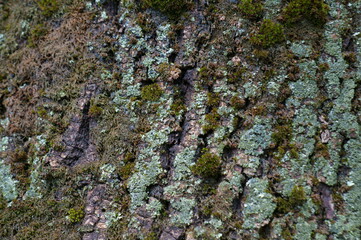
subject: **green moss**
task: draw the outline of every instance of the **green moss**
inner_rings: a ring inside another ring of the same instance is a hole
[[[166,15],[171,19],[175,19],[182,15],[183,12],[187,10],[189,5],[189,1],[185,0],[141,0],[141,2],[145,7],[149,7],[159,11]]]
[[[30,34],[28,38],[28,46],[32,48],[33,48],[38,45],[37,44],[41,37],[45,35],[47,33],[47,29],[44,24],[37,24],[31,29]]]
[[[145,240],[158,240],[159,238],[157,233],[153,232],[152,232],[148,234],[147,235],[144,239]]]
[[[279,125],[275,127],[275,129],[274,133],[272,133],[271,137],[274,143],[277,144],[283,144],[286,140],[286,142],[290,140],[292,136],[292,126],[290,125]]]
[[[221,172],[221,161],[220,157],[212,153],[210,153],[208,149],[204,149],[203,148],[201,157],[198,159],[196,163],[191,169],[194,174],[200,176],[204,178],[216,178],[220,176]]]
[[[134,172],[135,166],[135,162],[129,162],[127,163],[119,169],[119,174],[123,180],[125,180],[129,178]]]
[[[171,110],[171,114],[178,115],[182,112],[186,111],[186,109],[187,109],[185,104],[184,103],[181,99],[177,99],[171,104],[170,108]]]
[[[141,96],[143,100],[150,101],[155,101],[159,100],[159,99],[163,93],[163,91],[158,84],[154,83],[153,84],[147,85],[143,87],[142,86],[141,92]]]
[[[261,47],[266,48],[273,46],[284,41],[285,39],[284,33],[282,25],[271,20],[268,19],[264,19],[262,23],[258,32],[258,33],[251,37],[251,39],[250,39],[253,44]]]
[[[281,237],[282,236],[284,240],[291,240],[293,239],[293,235],[290,230],[288,226],[287,226],[283,228],[281,233]]]
[[[239,8],[243,16],[248,19],[252,20],[256,20],[262,17],[263,9],[263,5],[256,0],[241,0],[241,1],[238,5]]]
[[[276,147],[276,150],[274,156],[276,160],[280,160],[283,158],[287,151],[288,151],[290,157],[294,159],[298,159],[299,155],[298,154],[299,149],[298,148],[295,144],[291,143],[293,133],[291,124],[288,122],[284,123],[286,124],[275,126],[275,130],[271,136],[272,140]]]
[[[93,117],[97,117],[101,115],[103,110],[103,109],[95,104],[92,104],[89,109],[89,115]]]
[[[247,68],[245,67],[241,67],[233,70],[230,70],[228,75],[228,79],[227,79],[229,83],[236,83],[242,81],[243,77],[243,75],[247,72]]]
[[[328,4],[325,4],[323,0],[293,0],[289,2],[283,10],[283,17],[287,24],[293,24],[297,22],[301,21],[305,19],[317,25],[321,25],[325,23],[327,19],[327,15],[329,10]]]
[[[207,105],[212,107],[216,107],[218,106],[220,102],[220,98],[218,93],[207,93]]]
[[[203,131],[206,132],[215,130],[219,125],[220,116],[215,108],[211,112],[205,115],[206,125],[203,126]]]
[[[48,117],[47,110],[42,106],[37,108],[37,112],[38,116],[44,119],[46,119]]]
[[[80,222],[84,218],[85,214],[83,210],[78,208],[71,208],[68,212],[68,216],[71,223],[76,223]]]
[[[22,184],[22,187],[25,187],[29,182],[30,169],[30,165],[28,162],[28,154],[22,149],[16,149],[16,150],[12,152],[9,154],[10,158],[10,164],[11,162],[10,168],[12,173],[15,174],[16,179]]]
[[[286,198],[277,198],[277,212],[284,214],[285,214],[292,211],[297,207],[300,206],[306,202],[306,195],[302,186],[294,186],[291,192],[289,197],[285,199]]]
[[[199,69],[199,77],[201,80],[203,85],[208,86],[212,86],[216,80],[216,79],[220,79],[223,78],[223,74],[220,73],[219,69],[219,65],[216,63],[208,63],[207,66],[204,66]]]
[[[39,8],[41,9],[42,13],[45,17],[49,17],[51,16],[56,12],[57,12],[60,6],[58,1],[56,0],[36,0],[36,4],[37,3]]]

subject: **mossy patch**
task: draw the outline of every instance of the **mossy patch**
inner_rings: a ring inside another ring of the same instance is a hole
[[[298,207],[305,203],[307,199],[306,196],[304,189],[302,186],[294,186],[288,198],[280,198],[282,197],[277,198],[277,207],[276,211],[282,214],[285,214],[294,210]]]
[[[187,108],[183,101],[181,99],[177,99],[171,104],[170,108],[171,110],[171,114],[178,115],[182,112],[186,111]]]
[[[283,10],[283,14],[282,15],[287,24],[292,24],[296,23],[305,19],[315,24],[320,25],[324,24],[327,20],[327,16],[329,9],[328,5],[324,3],[324,0],[293,0],[287,4]]]
[[[47,32],[48,31],[45,25],[43,24],[37,24],[31,29],[30,34],[28,38],[28,46],[32,48],[36,46],[37,46],[38,41],[40,40],[42,36],[44,36]]]
[[[239,110],[245,107],[246,103],[246,101],[242,98],[235,96],[233,96],[230,100],[230,102],[231,106],[237,110]]]
[[[69,209],[68,213],[68,217],[71,223],[76,223],[80,222],[84,218],[85,214],[83,209],[77,208],[72,208],[70,209]]]
[[[57,12],[60,6],[59,2],[56,0],[36,0],[36,4],[37,3],[39,8],[41,9],[42,13],[45,17],[49,17],[53,15],[56,11]]]
[[[206,132],[215,130],[219,125],[220,116],[215,108],[211,112],[205,115],[205,119],[206,123],[203,127],[203,131]]]
[[[155,101],[159,100],[159,99],[163,93],[163,91],[158,84],[154,83],[153,84],[147,85],[143,87],[142,86],[141,92],[141,96],[143,100],[150,101]]]
[[[203,148],[201,157],[198,159],[196,163],[191,169],[194,174],[202,177],[203,178],[216,178],[220,176],[221,172],[221,158],[215,154],[211,153],[208,149],[204,149]]]
[[[168,16],[169,18],[174,19],[178,18],[184,12],[188,9],[189,5],[189,1],[185,0],[142,0],[141,2],[145,7],[149,7],[159,11],[164,14]]]
[[[262,17],[263,10],[263,6],[259,1],[255,0],[241,0],[238,6],[243,16],[248,19],[252,20],[256,20]]]
[[[89,109],[89,115],[92,117],[99,117],[102,113],[103,109],[99,106],[95,104],[91,104],[90,108]]]
[[[252,44],[265,48],[268,48],[280,43],[284,41],[285,40],[284,31],[282,25],[269,19],[264,19],[257,33],[250,38]]]

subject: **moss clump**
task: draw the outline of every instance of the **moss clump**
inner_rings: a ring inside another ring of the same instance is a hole
[[[9,154],[11,166],[11,172],[16,175],[16,179],[20,181],[20,183],[25,185],[28,184],[28,178],[30,174],[30,165],[28,162],[28,154],[22,149],[16,149],[16,150],[12,152]]]
[[[218,93],[209,93],[211,92],[207,93],[207,105],[211,107],[217,107],[219,105],[220,101],[220,97]]]
[[[282,230],[281,235],[283,238],[283,239],[287,240],[291,240],[293,239],[293,235],[290,230],[288,226],[285,226]]]
[[[28,38],[28,46],[32,48],[33,48],[38,45],[37,44],[41,37],[45,35],[47,32],[47,28],[42,24],[37,24],[31,29],[30,34]]]
[[[51,16],[56,12],[57,12],[60,6],[57,0],[36,0],[36,2],[41,10],[43,15],[46,17],[50,17]]]
[[[263,5],[256,0],[241,0],[241,1],[238,6],[243,16],[248,19],[252,20],[256,20],[262,17],[263,9]]]
[[[152,84],[142,87],[141,92],[141,96],[143,100],[150,101],[155,101],[159,100],[159,99],[163,93],[163,91],[158,84],[154,83],[155,84]]]
[[[103,109],[95,104],[92,104],[89,109],[89,115],[92,117],[99,117],[102,113]]]
[[[282,25],[271,20],[267,19],[265,19],[262,23],[259,30],[257,34],[253,35],[250,40],[253,44],[264,48],[268,48],[284,41],[285,39],[284,33]]]
[[[275,160],[280,160],[283,158],[287,151],[289,152],[289,156],[294,159],[298,159],[298,148],[295,144],[291,143],[293,131],[292,133],[292,126],[290,122],[286,122],[285,124],[276,126],[274,131],[271,136],[274,145],[276,149],[274,156]]]
[[[178,18],[183,12],[187,10],[189,5],[189,1],[185,0],[143,0],[141,1],[143,5],[143,6],[152,8],[161,12],[169,17],[169,18],[174,19]]]
[[[216,109],[213,109],[210,113],[206,114],[205,118],[206,122],[206,125],[203,126],[203,131],[206,132],[214,130],[219,126],[220,115],[218,113]]]
[[[135,157],[132,153],[128,152],[125,156],[123,161],[124,161],[125,164],[121,167],[120,167],[118,172],[120,176],[123,180],[127,180],[134,172],[135,166]]]
[[[84,218],[85,214],[83,210],[82,209],[78,209],[72,208],[68,211],[68,216],[71,223],[76,223],[80,222]]]
[[[306,195],[302,186],[294,186],[294,187],[291,192],[290,196],[286,199],[282,198],[277,198],[277,212],[282,213],[280,214],[285,214],[292,211],[293,210],[297,207],[300,206],[305,203],[306,199]]]
[[[283,144],[291,139],[292,135],[292,126],[289,124],[285,124],[287,125],[279,125],[275,127],[275,129],[274,133],[272,133],[271,137],[274,143],[278,145],[279,145]]]
[[[283,17],[287,24],[293,24],[297,22],[301,21],[305,19],[317,25],[323,25],[327,20],[327,16],[329,9],[328,5],[322,0],[293,0],[287,4],[287,6],[283,10]]]
[[[239,68],[234,70],[230,70],[229,74],[228,75],[228,79],[227,79],[229,83],[234,83],[241,82],[243,79],[243,74],[247,72],[247,68],[245,67],[241,67]]]
[[[246,103],[246,101],[242,98],[235,96],[233,96],[230,100],[230,102],[231,106],[237,110],[240,110],[245,107]]]
[[[221,161],[220,157],[212,153],[210,153],[208,149],[204,149],[203,148],[201,157],[198,159],[196,163],[191,169],[194,174],[202,177],[203,178],[216,178],[220,176],[221,172]]]
[[[171,114],[178,115],[182,112],[186,111],[187,109],[186,105],[185,105],[181,99],[177,99],[171,104],[170,108],[171,110]]]

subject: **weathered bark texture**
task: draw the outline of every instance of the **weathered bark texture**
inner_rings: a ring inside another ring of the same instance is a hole
[[[237,239],[358,240],[361,236],[361,0],[198,0],[194,1],[118,0],[73,1],[69,0],[0,0],[0,239],[78,239],[89,240],[112,239],[159,239],[164,240]]]

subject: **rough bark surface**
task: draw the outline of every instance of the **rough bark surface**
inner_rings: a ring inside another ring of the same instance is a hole
[[[0,239],[141,239],[152,240],[241,239],[358,240],[361,235],[361,0],[201,0],[197,1],[115,0],[76,1],[64,0],[0,0]]]

